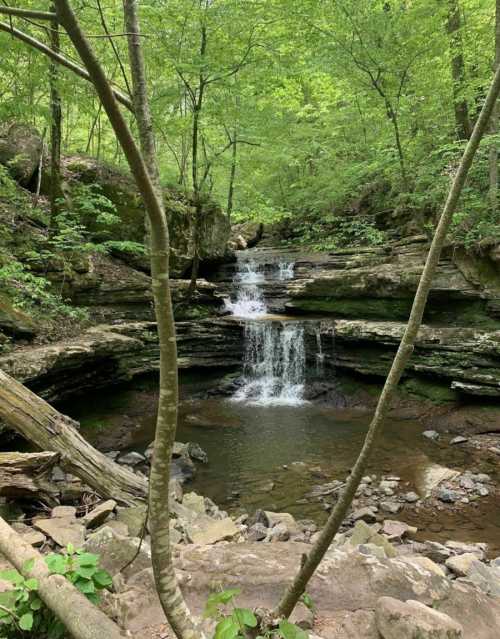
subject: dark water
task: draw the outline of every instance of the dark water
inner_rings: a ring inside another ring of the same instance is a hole
[[[344,479],[355,460],[363,441],[370,415],[360,411],[348,411],[310,404],[299,406],[249,406],[223,398],[193,399],[193,393],[212,387],[216,381],[214,377],[204,375],[200,377],[185,377],[182,386],[182,400],[177,440],[196,441],[209,455],[209,464],[200,465],[191,489],[210,497],[221,506],[233,512],[262,508],[290,512],[298,518],[314,518],[319,524],[327,517],[322,505],[306,497],[311,488],[335,479]],[[156,395],[150,382],[145,381],[131,387],[113,391],[63,407],[69,414],[81,422],[85,436],[101,449],[144,449],[153,439]],[[488,472],[494,476],[496,469],[474,460],[465,448],[435,444],[422,437],[423,425],[413,420],[389,419],[372,458],[368,474],[396,474],[404,481],[403,490],[415,490],[423,495],[430,474],[443,466],[463,470],[468,468],[474,472]],[[422,538],[442,540],[485,541],[500,551],[500,505],[489,497],[456,514],[447,509],[415,512],[408,507],[397,517],[419,526]]]

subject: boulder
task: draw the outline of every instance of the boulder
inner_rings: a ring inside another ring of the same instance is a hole
[[[203,519],[197,518],[193,523],[185,525],[186,531],[189,541],[198,545],[206,545],[215,544],[221,541],[229,541],[235,539],[240,533],[240,531],[231,518],[227,517],[220,520],[213,520],[207,517]]]
[[[85,535],[85,528],[75,520],[67,518],[56,518],[52,519],[37,519],[34,523],[34,527],[52,539],[55,543],[64,548],[71,544],[77,549],[83,546]]]
[[[417,528],[406,524],[402,522],[394,520],[385,520],[381,529],[381,533],[387,536],[390,541],[401,540],[406,537],[414,535],[417,533]]]
[[[147,506],[140,506],[119,508],[117,512],[116,519],[117,521],[122,522],[128,527],[129,534],[133,537],[140,537],[143,530],[147,512]]]
[[[295,519],[291,514],[287,513],[279,513],[271,511],[264,511],[268,522],[268,526],[272,528],[277,525],[280,524],[284,525],[288,531],[290,536],[301,534],[302,530]]]
[[[112,514],[118,504],[115,501],[110,499],[100,503],[91,511],[86,515],[82,519],[83,523],[89,528],[95,528],[99,526],[105,522],[108,517]]]
[[[460,555],[449,557],[445,562],[446,567],[452,571],[456,576],[462,577],[466,576],[469,572],[473,563],[478,560],[477,555],[472,553],[465,553]]]
[[[146,568],[150,567],[151,563],[151,553],[149,545],[144,539],[141,543],[139,538],[131,537],[124,537],[118,534],[110,527],[104,526],[98,531],[89,535],[84,545],[84,549],[88,552],[96,554],[100,556],[100,565],[113,577],[123,570],[124,576],[127,577]],[[124,571],[124,567],[136,556],[135,560]],[[140,550],[138,550],[140,544]]]
[[[0,163],[8,169],[12,177],[23,186],[28,186],[33,178],[38,168],[43,147],[43,141],[41,136],[37,129],[28,124],[11,122],[2,126],[0,130]]]
[[[389,597],[380,597],[375,608],[377,628],[383,639],[463,639],[463,627],[457,622],[447,615],[431,608],[418,601],[409,600],[405,602]]]

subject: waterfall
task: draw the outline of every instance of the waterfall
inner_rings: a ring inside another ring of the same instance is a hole
[[[233,400],[266,405],[295,405],[302,404],[305,381],[306,359],[305,355],[304,328],[299,322],[286,322],[267,320],[250,320],[245,322],[245,340],[244,385],[233,395]]]
[[[235,277],[236,291],[236,301],[226,300],[226,308],[235,316],[244,319],[244,333],[245,345],[243,386],[233,395],[233,400],[237,401],[267,405],[297,405],[303,403],[306,365],[304,329],[300,322],[275,320],[264,317],[269,314],[264,297],[262,285],[271,280],[282,281],[292,279],[294,274],[294,262],[280,261],[266,264],[247,259],[238,261],[238,269]]]
[[[324,373],[324,362],[325,356],[323,352],[321,336],[321,325],[319,324],[315,327],[316,349],[316,356],[315,354],[316,362],[316,374],[321,377]]]

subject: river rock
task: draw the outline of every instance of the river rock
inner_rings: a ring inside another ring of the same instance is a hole
[[[465,443],[469,441],[470,440],[466,437],[460,436],[455,436],[450,442],[451,445],[455,445]]]
[[[403,495],[403,497],[407,503],[416,503],[419,499],[419,498],[418,494],[412,491],[409,492]]]
[[[433,430],[425,430],[427,431],[423,431],[422,435],[428,439],[435,441],[438,439],[439,439],[439,434],[437,431]]]
[[[351,516],[352,520],[355,522],[359,520],[363,520],[367,523],[374,523],[376,520],[376,515],[374,509],[371,507],[364,507],[354,511]]]
[[[64,548],[71,544],[77,549],[83,546],[85,535],[85,528],[75,520],[74,521],[67,518],[56,518],[52,519],[36,519],[33,526],[52,539],[55,543]]]
[[[454,503],[460,500],[462,496],[459,492],[444,487],[439,489],[436,496],[441,501],[445,503]]]
[[[122,522],[128,527],[129,533],[132,537],[140,537],[143,531],[147,513],[147,507],[141,505],[132,507],[119,508],[117,512],[116,519],[117,521]]]
[[[314,614],[312,610],[306,606],[300,601],[295,607],[290,616],[289,619],[290,622],[296,625],[304,630],[312,630],[314,623]]]
[[[463,627],[449,616],[425,605],[418,601],[409,600],[405,602],[389,597],[380,597],[375,608],[377,628],[383,639],[463,639]]]
[[[105,522],[108,517],[112,514],[115,509],[117,505],[116,501],[111,499],[100,503],[95,508],[82,518],[82,522],[89,528],[95,528],[99,526]]]
[[[264,511],[268,522],[269,527],[272,528],[278,524],[282,524],[286,527],[288,531],[290,536],[297,535],[301,534],[302,530],[295,519],[291,514],[287,513],[279,513],[271,511]]]
[[[124,465],[135,466],[146,461],[145,456],[135,451],[132,451],[120,456],[116,459],[117,463]]]
[[[268,532],[268,528],[259,522],[254,523],[249,529],[247,534],[247,538],[249,542],[256,542],[264,540],[267,536]]]
[[[182,505],[198,514],[205,514],[205,498],[193,492],[184,495],[182,501]]]
[[[206,519],[197,518],[194,522],[186,525],[185,528],[188,539],[191,543],[199,545],[206,545],[215,544],[221,541],[229,541],[234,539],[240,535],[240,531],[232,519],[228,517],[221,520],[213,520],[207,517]]]
[[[454,554],[458,554],[471,553],[476,555],[479,560],[483,560],[487,549],[487,545],[479,543],[475,544],[456,541],[447,541],[445,545],[447,549],[451,550]]]
[[[494,597],[500,597],[500,568],[492,566],[488,566],[478,560],[471,562],[469,567],[466,579],[473,583],[485,593]]]
[[[387,536],[390,541],[401,540],[406,537],[413,535],[417,533],[417,528],[412,526],[407,525],[406,523],[394,520],[385,520],[381,529],[381,533]]]
[[[392,514],[396,514],[402,509],[402,505],[400,503],[392,501],[381,501],[380,504],[381,509]]]
[[[194,460],[198,461],[202,463],[208,463],[208,455],[198,444],[190,441],[187,445],[187,452],[190,458]]]
[[[151,551],[148,542],[135,537],[124,537],[118,534],[110,527],[104,526],[100,530],[89,535],[84,545],[84,549],[88,552],[96,554],[100,556],[100,565],[113,577],[123,570],[123,575],[127,577],[146,568],[150,567],[151,563]],[[124,570],[124,568],[127,564],[137,553],[137,556],[131,564]]]
[[[446,567],[452,571],[456,575],[460,577],[466,576],[469,572],[473,562],[478,561],[477,555],[472,553],[465,553],[460,555],[449,557],[445,562]]]
[[[284,542],[290,540],[290,531],[285,523],[281,522],[276,524],[271,528],[268,531],[265,541],[272,542]]]
[[[71,506],[57,506],[52,509],[51,514],[51,518],[56,518],[75,519],[77,511],[75,507]]]

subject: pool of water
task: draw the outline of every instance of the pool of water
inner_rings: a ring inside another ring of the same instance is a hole
[[[224,398],[199,399],[195,396],[215,385],[216,377],[184,377],[177,440],[198,442],[208,454],[210,463],[198,466],[197,476],[190,486],[230,511],[244,510],[250,512],[258,508],[290,512],[298,518],[312,518],[321,524],[327,516],[321,504],[307,497],[311,488],[335,479],[344,479],[355,460],[363,441],[371,414],[363,411],[341,410],[310,403],[292,407],[247,405]],[[128,449],[143,450],[153,440],[156,396],[153,382],[146,380],[126,388],[116,389],[64,407],[65,411],[81,422],[85,436],[100,449]],[[390,418],[378,442],[367,472],[371,474],[394,474],[409,484],[403,490],[415,490],[423,495],[429,477],[436,468],[444,466],[494,474],[497,470],[471,458],[467,449],[433,443],[422,436],[423,426],[418,421]],[[500,552],[500,510],[493,498],[486,498],[457,514],[448,510],[415,513],[408,506],[397,517],[419,526],[421,538],[442,540],[485,541]]]

